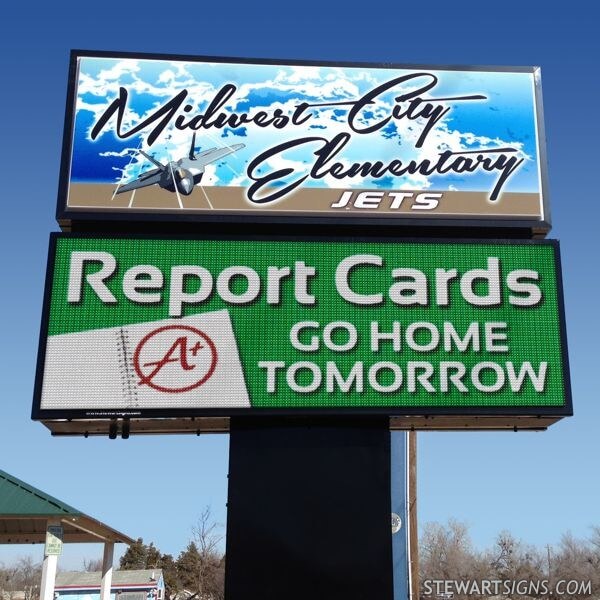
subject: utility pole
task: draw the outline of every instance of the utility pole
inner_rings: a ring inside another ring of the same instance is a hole
[[[419,600],[419,563],[418,540],[417,501],[417,435],[416,431],[408,431],[408,467],[409,471],[408,488],[409,541],[410,571],[410,600]]]

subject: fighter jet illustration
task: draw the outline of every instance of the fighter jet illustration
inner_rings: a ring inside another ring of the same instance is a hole
[[[195,187],[202,179],[205,166],[241,149],[246,145],[240,144],[219,148],[213,148],[195,155],[195,141],[196,133],[192,137],[191,146],[187,157],[175,161],[171,161],[166,164],[161,163],[143,151],[139,150],[142,155],[157,167],[141,174],[134,180],[119,187],[116,192],[118,194],[157,184],[162,188],[172,192],[176,191],[186,196],[190,195]]]

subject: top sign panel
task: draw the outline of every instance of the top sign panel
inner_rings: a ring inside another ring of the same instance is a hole
[[[545,152],[543,141],[539,69],[531,68],[464,68],[260,62],[225,59],[74,52],[72,58],[58,218],[62,224],[84,219],[175,220],[283,223],[299,222],[403,225],[520,227],[544,234],[550,227],[545,188]]]

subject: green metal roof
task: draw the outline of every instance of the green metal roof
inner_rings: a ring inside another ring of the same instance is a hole
[[[0,471],[0,515],[7,516],[47,516],[52,517],[67,516],[82,516],[82,512],[59,500],[20,480],[1,470]]]
[[[131,544],[135,541],[126,535],[61,501],[22,481],[5,472],[0,469],[0,544],[45,543],[47,523],[60,524],[63,528],[63,539],[64,543],[79,542],[83,543],[98,542],[111,542]]]

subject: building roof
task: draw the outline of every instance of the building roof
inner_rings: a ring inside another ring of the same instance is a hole
[[[30,515],[60,516],[69,515],[82,515],[82,512],[22,481],[1,470],[0,471],[0,516],[17,515],[21,516]]]
[[[47,521],[59,522],[63,529],[65,542],[120,542],[131,544],[135,541],[128,536],[112,528],[65,503],[1,470],[0,471],[0,543],[45,543]]]
[[[117,570],[113,571],[112,580],[112,588],[134,586],[139,587],[144,586],[151,587],[157,584],[162,577],[162,569],[150,569],[148,570]],[[101,582],[101,572],[59,572],[56,577],[55,589],[70,588],[80,588],[87,589],[100,588]]]

